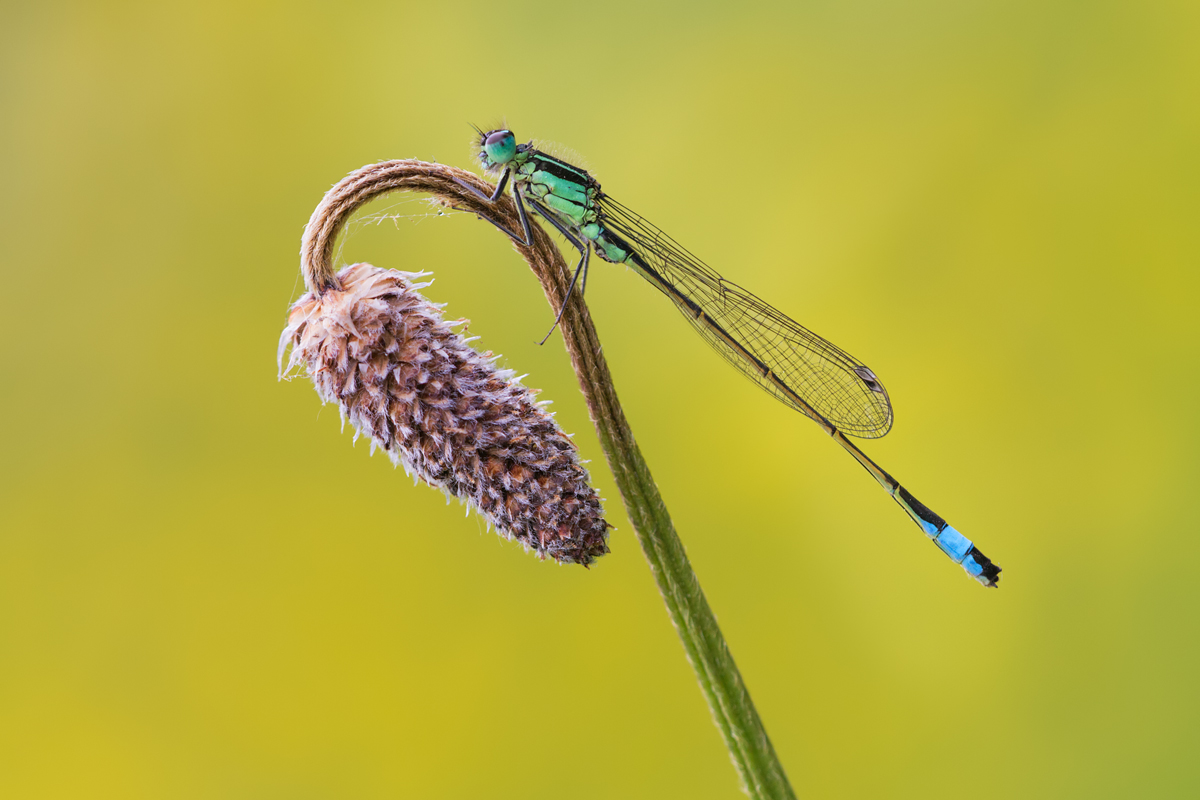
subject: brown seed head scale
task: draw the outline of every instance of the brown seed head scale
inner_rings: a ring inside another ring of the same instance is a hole
[[[480,353],[440,315],[441,309],[417,292],[430,284],[416,282],[429,273],[402,273],[361,263],[344,268],[337,276],[341,288],[306,294],[294,304],[280,343],[281,375],[303,367],[323,401],[335,403],[357,431],[410,473],[477,509],[501,534],[560,562],[588,564],[606,552],[607,527],[596,491],[590,486],[576,446],[510,370],[497,369],[492,353]],[[282,367],[284,351],[292,347],[286,369]]]

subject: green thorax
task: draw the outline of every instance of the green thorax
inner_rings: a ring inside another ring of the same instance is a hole
[[[557,214],[560,220],[569,226],[580,230],[596,221],[595,199],[599,193],[599,184],[586,171],[527,146],[523,151],[520,147],[513,160],[513,181],[522,185],[526,194]]]
[[[541,152],[528,145],[519,146],[512,162],[514,184],[520,184],[525,195],[553,215],[563,225],[591,243],[600,257],[613,263],[627,263],[633,254],[628,243],[608,230],[597,202],[601,195],[600,184],[584,170]]]

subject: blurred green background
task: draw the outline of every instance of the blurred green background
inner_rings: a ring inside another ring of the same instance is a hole
[[[737,782],[616,496],[558,336],[537,347],[552,318],[531,274],[499,234],[468,215],[435,216],[421,199],[379,200],[345,237],[340,260],[437,273],[430,294],[548,397],[585,452],[613,523],[612,553],[590,571],[540,562],[352,440],[304,380],[276,382],[275,346],[298,283],[299,234],[322,193],[348,171],[379,159],[415,157],[472,167],[469,122],[559,142],[579,152],[607,189],[720,270],[872,365],[890,390],[898,418],[890,436],[863,448],[1005,568],[1000,590],[986,592],[940,556],[866,474],[817,429],[722,364],[659,294],[623,268],[595,265],[587,296],[628,415],[797,793],[817,797],[1181,797],[1198,795],[1196,535],[1200,135],[1200,6],[1193,2],[639,3],[216,3],[5,3],[0,31],[0,354],[0,795],[13,798],[738,797]]]

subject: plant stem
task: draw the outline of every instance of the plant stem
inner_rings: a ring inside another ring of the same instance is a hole
[[[745,790],[750,797],[774,800],[795,797],[715,619],[620,405],[595,329],[580,293],[575,292],[561,320],[563,336],[603,450],[650,568]],[[338,284],[331,258],[336,237],[355,209],[376,197],[397,189],[432,193],[452,207],[475,214],[512,232],[521,230],[514,203],[506,194],[494,205],[482,200],[457,182],[468,184],[490,195],[494,187],[470,172],[409,159],[368,165],[344,178],[326,194],[307,225],[302,242],[302,271],[309,290],[319,293]],[[555,313],[559,309],[569,286],[570,271],[556,245],[532,219],[533,242],[529,247],[513,244],[537,276]]]

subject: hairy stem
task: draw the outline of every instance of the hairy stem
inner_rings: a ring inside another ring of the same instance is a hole
[[[603,450],[650,568],[747,794],[754,798],[790,798],[794,795],[709,606],[621,408],[594,326],[579,292],[574,293],[561,321],[563,336]],[[490,205],[455,181],[466,183],[489,195],[494,187],[474,174],[451,167],[414,160],[397,160],[366,166],[343,179],[326,194],[309,221],[302,240],[301,267],[307,288],[316,294],[338,286],[332,259],[336,237],[356,209],[380,195],[399,190],[430,193],[454,208],[470,212],[512,231],[522,230],[514,203],[507,195]],[[559,310],[569,285],[570,271],[557,247],[541,227],[532,223],[532,246],[513,245],[532,268],[555,312]]]

